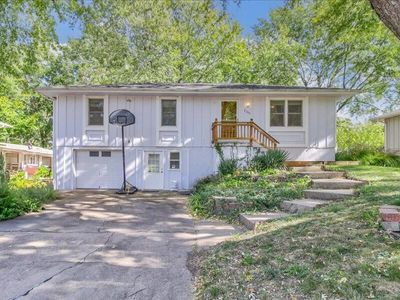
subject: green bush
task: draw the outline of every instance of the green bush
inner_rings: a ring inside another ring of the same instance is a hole
[[[56,193],[53,188],[45,183],[37,177],[34,177],[30,179],[26,179],[22,171],[12,175],[7,183],[6,179],[0,186],[0,220],[3,220],[17,217],[27,212],[36,211],[40,210],[43,204],[56,198]]]
[[[218,166],[218,170],[219,174],[223,175],[227,175],[232,174],[238,169],[238,160],[233,158],[231,159],[227,159],[221,160]]]
[[[8,184],[10,188],[14,189],[35,188],[40,188],[45,187],[48,185],[47,184],[35,176],[31,178],[25,178],[25,175],[23,171],[19,171],[10,177]]]
[[[302,197],[303,190],[307,188],[309,182],[309,178],[299,178],[294,174],[281,171],[277,171],[259,174],[256,176],[248,171],[237,171],[234,175],[216,176],[210,176],[198,182],[195,186],[194,193],[189,200],[189,206],[194,215],[203,216],[211,216],[213,208],[212,196],[236,196],[239,202],[245,204],[246,210],[261,211],[267,209],[277,208],[283,200],[298,198]]]
[[[378,152],[382,150],[384,145],[384,128],[383,124],[379,123],[370,122],[362,124],[354,124],[348,119],[338,118],[337,123],[337,146],[338,152],[336,155],[336,160],[359,160],[365,155]]]
[[[0,188],[0,220],[3,220],[17,217],[27,212],[36,211],[40,210],[43,204],[50,201],[56,199],[56,194],[52,187],[29,188],[19,189],[14,189],[5,185]]]
[[[259,153],[250,161],[250,168],[257,171],[261,171],[269,169],[280,169],[284,168],[284,164],[286,160],[287,160],[289,155],[286,151],[279,149],[271,149],[267,151]]]
[[[34,176],[34,177],[39,179],[44,178],[52,178],[52,174],[51,169],[43,165],[41,167],[40,165]]]
[[[381,152],[376,152],[378,153],[369,153],[365,154],[360,158],[361,164],[366,165],[378,166],[391,167],[400,167],[400,156],[397,156],[393,154]]]

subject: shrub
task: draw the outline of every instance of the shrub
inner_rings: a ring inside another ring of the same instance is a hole
[[[271,149],[267,151],[262,153],[257,154],[251,161],[250,164],[251,169],[258,171],[261,171],[269,169],[280,169],[284,168],[284,164],[285,162],[288,158],[288,152],[285,151],[280,149]]]
[[[223,175],[227,175],[232,174],[238,169],[238,160],[233,158],[231,159],[227,159],[221,160],[218,166],[218,170],[219,174]]]
[[[0,188],[0,220],[3,220],[13,218],[23,214],[26,212],[37,211],[42,207],[43,203],[45,203],[56,198],[56,194],[54,190],[50,187],[35,188],[15,189],[9,188],[8,186],[4,186]]]
[[[19,171],[10,177],[9,183],[9,187],[13,189],[35,188],[45,187],[47,186],[47,184],[36,177],[35,176],[31,178],[25,178],[25,175],[23,171]]]
[[[218,170],[219,174],[223,175],[227,175],[232,174],[238,169],[239,165],[239,159],[235,158],[232,153],[232,157],[228,159],[225,158],[224,155],[221,145],[217,143],[215,146],[215,149],[220,159],[219,165],[218,166]]]
[[[336,155],[336,160],[360,160],[360,158],[370,153],[375,153],[382,150],[384,145],[384,126],[380,123],[369,122],[362,124],[354,124],[348,119],[338,118],[337,123],[337,146],[338,152]]]
[[[42,178],[51,178],[52,176],[52,174],[51,169],[43,165],[41,167],[40,165],[34,176],[34,177],[39,179]]]
[[[400,167],[400,156],[397,156],[393,154],[381,152],[376,152],[378,153],[368,153],[362,156],[360,160],[363,165],[383,166],[386,167]]]
[[[6,185],[6,178],[5,165],[5,161],[3,156],[1,152],[0,154],[0,187],[4,185],[5,183]]]

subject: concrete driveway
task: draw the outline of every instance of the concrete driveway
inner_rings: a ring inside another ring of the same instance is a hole
[[[186,266],[187,255],[192,250],[194,245],[205,246],[217,243],[237,232],[237,228],[217,222],[194,221],[187,213],[185,204],[187,197],[172,193],[139,193],[132,196],[118,196],[110,192],[93,192],[82,191],[63,194],[63,198],[52,203],[43,211],[0,223],[0,299],[114,299],[192,299],[191,275]]]

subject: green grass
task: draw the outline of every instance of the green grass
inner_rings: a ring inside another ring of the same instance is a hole
[[[369,166],[334,167],[348,171],[350,176],[369,181],[369,184],[361,188],[359,197],[336,203],[312,212],[263,225],[256,234],[248,233],[237,238],[196,254],[195,261],[197,271],[195,275],[196,297],[200,299],[321,299],[365,299],[369,298],[390,299],[400,299],[400,241],[391,239],[381,228],[378,221],[378,208],[382,203],[400,204],[400,172],[398,168],[373,167]]]

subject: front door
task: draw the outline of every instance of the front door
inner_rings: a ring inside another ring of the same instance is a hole
[[[159,190],[163,189],[163,157],[162,152],[145,152],[145,158],[144,181],[144,189],[151,190]]]
[[[235,101],[222,101],[221,104],[221,118],[222,122],[221,133],[222,138],[227,139],[235,139],[237,135],[237,131],[235,122],[237,121],[237,102]]]

